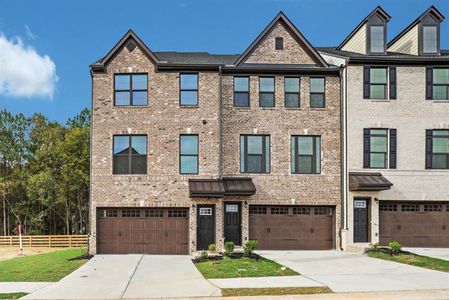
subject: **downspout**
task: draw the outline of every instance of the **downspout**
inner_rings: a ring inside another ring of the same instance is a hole
[[[92,152],[93,122],[93,108],[94,86],[93,88],[94,81],[94,77],[92,69],[90,70],[91,78],[91,105],[90,110],[89,139],[89,144],[90,142],[89,149],[89,207],[87,220],[88,236],[88,250],[87,254],[90,255],[91,247],[90,247],[92,235],[92,227],[91,229],[92,222],[91,218],[94,216],[92,212],[93,208],[92,193],[92,156]]]
[[[223,173],[222,142],[222,67],[220,64],[218,73],[219,75],[219,84],[218,91],[219,93],[218,98],[219,102],[218,117],[218,178],[222,178]]]
[[[341,220],[340,233],[339,231],[340,239],[340,250],[344,250],[344,247],[342,237],[343,236],[342,232],[347,229],[347,200],[346,202],[347,194],[346,189],[347,185],[346,174],[347,167],[346,162],[347,162],[346,147],[346,119],[347,121],[346,114],[347,113],[346,106],[346,93],[347,71],[346,67],[342,63],[340,73],[340,80],[341,84],[340,93],[341,101],[340,110],[341,126],[340,130],[341,138],[341,144],[340,148],[341,154]]]

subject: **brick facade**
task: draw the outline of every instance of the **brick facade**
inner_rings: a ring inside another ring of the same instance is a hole
[[[156,71],[157,64],[145,54],[145,50],[138,46],[131,51],[123,45],[107,64],[103,72],[93,72],[92,137],[91,241],[90,252],[96,254],[96,207],[184,207],[190,209],[189,244],[190,252],[196,252],[196,205],[201,204],[214,204],[216,209],[216,242],[219,250],[223,248],[223,206],[228,201],[242,202],[242,243],[248,240],[249,225],[248,210],[250,204],[293,205],[325,205],[335,207],[335,245],[339,244],[338,233],[340,226],[341,179],[340,106],[340,79],[338,74],[325,75],[326,107],[319,109],[309,108],[309,75],[301,75],[300,98],[300,108],[285,108],[284,103],[284,74],[275,75],[275,108],[259,108],[258,73],[251,74],[250,87],[250,108],[237,108],[233,106],[233,75],[219,75],[218,71],[199,71],[199,99],[197,107],[179,107],[179,71]],[[270,33],[248,57],[246,62],[259,63],[298,64],[315,64],[316,58],[311,58],[292,36],[283,23],[278,23]],[[148,138],[147,175],[112,175],[112,137],[116,134],[145,134]],[[247,176],[252,178],[257,190],[256,195],[247,197],[239,196],[214,199],[189,198],[188,178],[219,178],[223,176]],[[256,134],[254,133],[271,135],[271,172],[267,174],[240,174],[240,165],[239,134]],[[321,135],[321,174],[303,175],[290,173],[290,135]],[[148,73],[148,105],[144,107],[118,107],[113,105],[113,91],[114,73]],[[186,175],[179,174],[179,134],[199,134],[199,175]],[[274,50],[274,39],[277,35],[284,37],[284,51]],[[220,174],[220,155],[223,163],[223,174]],[[222,148],[220,153],[220,123],[222,127],[221,143]]]

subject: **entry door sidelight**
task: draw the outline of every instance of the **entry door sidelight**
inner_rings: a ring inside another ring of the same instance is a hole
[[[197,214],[197,250],[206,250],[210,244],[215,243],[215,207],[211,205],[205,206],[207,205],[198,205]]]
[[[368,236],[369,236],[368,232],[369,228],[368,215],[368,204],[369,200],[365,199],[359,199],[355,198],[353,203],[354,209],[354,242],[368,242],[369,240]]]
[[[224,209],[225,209],[224,218],[224,232],[225,242],[233,241],[235,245],[241,245],[241,203],[226,203]]]

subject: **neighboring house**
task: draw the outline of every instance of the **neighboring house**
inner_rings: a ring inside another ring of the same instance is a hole
[[[242,55],[217,55],[205,53],[153,52],[130,30],[107,55],[90,66],[93,81],[91,173],[91,253],[189,254],[206,248],[213,242],[221,249],[226,240],[241,246],[250,239],[259,240],[258,249],[330,249],[339,247],[341,200],[341,142],[340,67],[330,66],[281,11]]]
[[[344,137],[345,153],[345,177],[343,190],[345,199],[342,240],[344,248],[366,247],[370,243],[387,244],[394,239],[406,246],[433,247],[449,247],[449,51],[440,50],[440,23],[445,18],[433,5],[421,15],[408,27],[387,43],[387,26],[390,16],[379,6],[362,21],[350,35],[336,48],[324,48],[319,50],[329,63],[344,66],[342,87],[344,98],[342,102],[345,110],[343,122],[346,129]]]

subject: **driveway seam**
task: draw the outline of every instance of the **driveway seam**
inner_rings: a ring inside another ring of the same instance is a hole
[[[126,292],[131,281],[134,276],[139,265],[143,258],[143,255],[141,255],[141,256],[135,267],[133,272],[128,281],[126,286],[123,291],[123,292],[120,297],[119,299],[123,299],[123,297]]]

